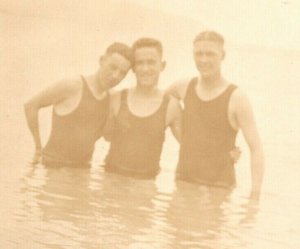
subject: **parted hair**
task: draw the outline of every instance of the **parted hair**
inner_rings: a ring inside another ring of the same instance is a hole
[[[144,47],[152,47],[156,48],[161,55],[162,57],[163,53],[163,50],[162,43],[158,40],[157,39],[144,37],[145,38],[141,38],[135,41],[132,46],[132,50],[134,53],[136,49]]]
[[[212,41],[218,43],[223,46],[224,44],[224,39],[222,35],[214,31],[208,30],[200,33],[196,36],[193,43],[195,44],[196,42],[201,41]]]
[[[123,43],[119,42],[116,42],[107,47],[105,54],[108,55],[115,53],[117,53],[121,55],[127,59],[130,63],[132,66],[133,64],[133,56],[132,49],[127,45]]]

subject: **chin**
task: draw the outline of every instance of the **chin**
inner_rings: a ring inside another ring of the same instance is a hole
[[[201,72],[201,77],[203,78],[207,78],[208,79],[214,77],[214,74],[206,72]]]
[[[156,86],[158,84],[151,83],[153,84],[149,84],[145,85],[145,87],[152,88]]]
[[[146,87],[151,87],[155,85],[153,82],[144,82],[139,84],[141,85],[139,86]]]

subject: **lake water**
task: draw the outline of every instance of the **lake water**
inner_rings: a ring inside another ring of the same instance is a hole
[[[168,132],[161,161],[162,171],[155,180],[141,180],[105,173],[100,165],[109,145],[101,140],[97,143],[93,166],[89,169],[49,169],[41,165],[31,166],[29,162],[33,154],[33,143],[25,122],[22,105],[26,99],[55,80],[78,73],[92,72],[97,66],[97,59],[102,50],[118,33],[104,34],[90,26],[63,19],[38,18],[22,15],[0,14],[1,35],[0,78],[1,93],[0,104],[0,194],[1,198],[0,211],[0,248],[70,248],[83,249],[102,248],[106,249],[123,248],[137,249],[160,248],[259,249],[263,248],[282,249],[300,249],[299,212],[300,208],[299,153],[300,121],[299,108],[300,72],[300,53],[294,51],[274,50],[242,45],[229,44],[223,72],[247,92],[253,104],[266,155],[266,171],[261,201],[257,203],[248,198],[250,181],[249,152],[240,134],[237,143],[242,148],[242,157],[236,166],[238,186],[233,192],[181,182],[174,183],[174,171],[177,159],[178,146]],[[166,48],[166,58],[169,64],[161,79],[163,88],[182,75],[192,76],[195,71],[188,50],[182,58],[185,39],[175,40],[175,34],[162,39]],[[41,112],[41,129],[43,141],[48,138],[50,127],[50,109]],[[134,28],[120,33],[120,37],[130,42],[144,32]],[[130,74],[122,86],[130,85],[133,78]],[[186,39],[190,39],[190,32],[195,30],[186,30]],[[160,34],[163,30],[158,30],[150,35]],[[103,37],[99,49],[99,37]],[[172,46],[173,42],[183,47]]]

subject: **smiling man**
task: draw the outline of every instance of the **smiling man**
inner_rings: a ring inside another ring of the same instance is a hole
[[[178,82],[169,88],[168,92],[177,98],[182,100],[184,104],[182,135],[179,163],[177,174],[179,179],[209,185],[225,187],[231,187],[235,185],[236,181],[235,177],[234,164],[229,152],[235,147],[235,140],[238,131],[240,128],[250,149],[251,157],[252,181],[252,193],[260,193],[264,169],[264,159],[262,147],[256,126],[251,106],[245,94],[233,84],[224,79],[221,72],[221,65],[225,56],[224,45],[224,40],[221,35],[213,31],[205,31],[196,36],[193,45],[193,53],[196,66],[199,72],[199,76],[188,80]]]
[[[111,145],[106,160],[105,168],[107,171],[142,178],[153,178],[158,174],[160,167],[159,162],[165,135],[166,128],[170,127],[173,134],[178,140],[180,135],[181,109],[178,100],[172,97],[166,96],[158,87],[160,73],[164,70],[165,66],[163,59],[163,50],[160,42],[151,38],[141,38],[134,43],[132,48],[134,60],[133,71],[136,77],[136,86],[116,93],[111,99],[111,112],[114,123],[113,128],[110,133],[110,139]]]
[[[91,158],[96,140],[102,136],[103,129],[106,122],[109,111],[109,97],[108,90],[118,84],[125,77],[131,66],[132,58],[131,49],[126,45],[122,43],[114,43],[107,48],[104,55],[100,57],[99,64],[99,68],[93,75],[76,77],[60,81],[31,98],[25,105],[25,111],[27,122],[34,139],[35,145],[35,154],[33,159],[33,163],[41,162],[48,166],[88,166]],[[52,128],[50,137],[45,147],[42,147],[40,138],[38,118],[38,113],[41,108],[53,105],[52,124]]]

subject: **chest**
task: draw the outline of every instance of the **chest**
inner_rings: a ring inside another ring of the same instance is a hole
[[[63,116],[69,114],[75,110],[79,105],[81,101],[82,91],[81,93],[81,90],[76,92],[67,98],[57,104],[53,107],[56,113],[59,115]]]
[[[159,110],[163,100],[162,98],[143,99],[137,98],[130,98],[132,99],[128,99],[127,103],[128,109],[132,114],[138,117],[148,117],[154,114]]]

